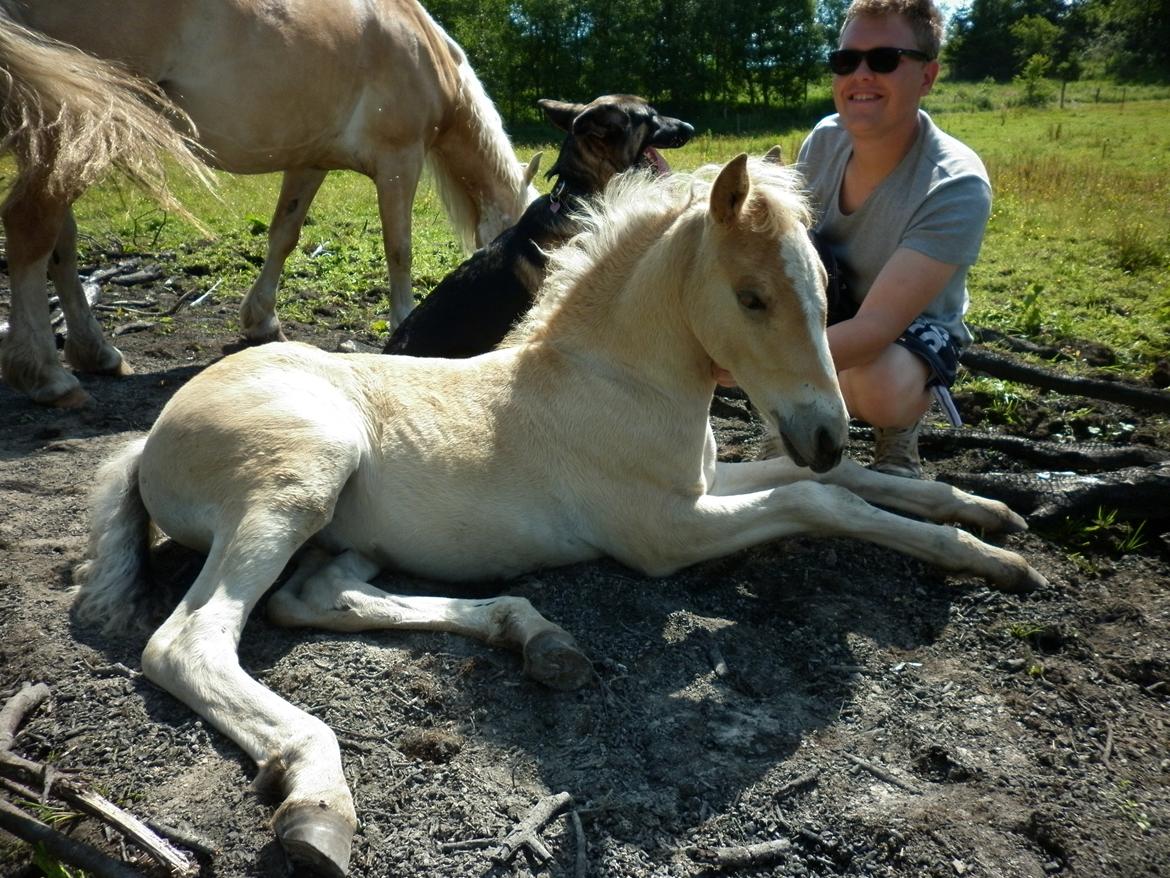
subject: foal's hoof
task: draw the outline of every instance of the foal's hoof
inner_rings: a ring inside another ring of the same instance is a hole
[[[592,679],[593,669],[591,662],[578,648],[573,638],[565,632],[550,630],[533,637],[524,647],[524,671],[526,675],[552,688],[563,690],[572,690],[582,687]]]
[[[322,805],[300,804],[289,807],[277,816],[275,830],[294,874],[344,878],[348,871],[354,829],[344,817]]]

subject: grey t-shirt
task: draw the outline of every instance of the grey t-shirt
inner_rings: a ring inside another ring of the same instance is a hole
[[[836,114],[823,119],[803,142],[797,165],[805,177],[818,219],[815,228],[841,262],[847,283],[858,301],[863,300],[876,277],[897,248],[908,248],[958,268],[949,282],[922,313],[925,318],[948,331],[956,344],[963,348],[973,340],[962,319],[968,307],[967,272],[978,256],[991,206],[991,191],[987,173],[980,159],[969,147],[937,128],[927,113],[919,111],[919,134],[910,152],[855,213],[844,215],[840,209],[840,187],[852,149],[850,138]]]

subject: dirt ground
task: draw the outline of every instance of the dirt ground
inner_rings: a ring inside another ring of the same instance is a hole
[[[269,687],[326,721],[337,734],[360,820],[350,872],[356,876],[691,876],[722,873],[746,876],[1118,876],[1170,875],[1170,544],[1170,503],[1154,500],[1136,548],[1117,548],[1124,522],[1047,528],[1006,540],[1050,580],[1050,587],[1025,595],[1004,594],[880,548],[842,539],[793,538],[651,581],[609,561],[555,570],[480,589],[520,594],[575,635],[596,664],[595,684],[571,694],[549,691],[523,677],[517,656],[452,636],[423,633],[348,635],[275,629],[256,612],[240,644],[243,666]],[[144,638],[112,640],[70,621],[68,588],[85,545],[85,496],[97,464],[127,439],[148,428],[171,393],[234,342],[235,309],[212,297],[159,320],[179,295],[211,284],[163,270],[168,280],[124,289],[107,284],[103,299],[136,302],[102,314],[126,354],[138,373],[126,379],[82,378],[97,404],[73,413],[38,408],[0,384],[0,703],[28,682],[46,682],[53,695],[22,727],[14,750],[76,773],[136,814],[189,835],[205,876],[280,876],[287,868],[269,826],[275,803],[250,787],[256,769],[234,745],[137,673]],[[1048,393],[1004,428],[977,397],[958,400],[975,427],[1034,438],[1087,438],[1170,453],[1166,421],[1126,409]],[[979,473],[990,484],[1027,481],[1036,464],[978,444],[956,451],[941,428],[923,438],[930,476],[955,482]],[[556,818],[541,834],[553,858],[542,866],[522,853],[509,864],[493,864],[490,847],[452,843],[502,837],[545,795],[570,792],[582,832],[568,815]],[[760,432],[741,403],[731,398],[714,409],[722,453],[730,459],[755,454]],[[172,597],[195,576],[200,558],[165,543],[155,552],[156,579]],[[285,323],[289,335],[335,351],[345,341],[367,350],[379,341],[333,325],[326,313],[317,327]],[[709,862],[715,848],[776,842],[770,864],[719,869]],[[87,819],[65,827],[152,875],[163,873]],[[0,875],[36,875],[29,847],[0,832]],[[391,590],[451,594],[450,588],[390,574],[380,583]],[[869,434],[857,427],[852,450],[864,462]]]

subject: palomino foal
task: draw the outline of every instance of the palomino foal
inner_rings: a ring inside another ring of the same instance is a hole
[[[282,784],[286,797],[275,815],[276,833],[292,858],[338,874],[345,872],[356,819],[336,740],[328,728],[249,677],[235,658],[245,619],[307,541],[321,551],[268,600],[273,622],[337,629],[426,628],[459,632],[523,652],[526,672],[553,687],[572,688],[590,680],[591,667],[571,636],[520,599],[464,600],[391,596],[368,582],[384,567],[450,580],[503,577],[608,555],[652,576],[788,534],[852,534],[1012,588],[1044,581],[1022,558],[953,528],[913,521],[868,505],[862,496],[917,515],[995,530],[1024,527],[1005,506],[938,484],[874,474],[841,459],[847,420],[825,339],[824,273],[805,231],[807,213],[790,170],[740,156],[717,173],[652,182],[619,177],[584,219],[586,230],[554,254],[552,273],[536,306],[498,351],[465,360],[331,354],[297,343],[248,349],[212,365],[175,394],[146,438],[135,441],[103,468],[92,511],[91,544],[76,605],[79,617],[115,625],[131,612],[149,520],[174,540],[207,553],[207,561],[187,594],[145,646],[143,672],[221,729]],[[783,436],[792,458],[744,463],[718,463],[707,415],[714,384],[713,361],[732,369],[758,409]]]
[[[120,374],[128,369],[90,316],[75,275],[76,233],[70,204],[93,178],[70,180],[68,189],[39,186],[39,166],[52,163],[59,141],[62,149],[100,148],[126,113],[160,109],[191,123],[208,162],[232,173],[284,173],[262,270],[240,306],[241,333],[251,342],[283,338],[275,307],[277,284],[314,197],[330,169],[356,170],[374,181],[389,272],[392,324],[400,323],[411,310],[411,208],[424,164],[432,169],[444,206],[466,249],[485,245],[516,221],[537,192],[530,184],[537,167],[518,163],[497,112],[460,48],[415,0],[205,0],[161,3],[156,0],[0,0],[0,146],[16,151],[22,175],[4,213],[13,291],[12,333],[0,362],[7,381],[39,403],[74,405],[87,400],[76,379],[58,363],[45,305],[47,268],[59,290],[63,281],[78,291],[62,301],[79,303],[66,311],[69,333],[85,342],[67,347],[66,357],[77,370]],[[57,126],[61,112],[91,116],[87,140]],[[46,146],[34,155],[23,149],[29,128]],[[81,104],[93,92],[102,99]]]

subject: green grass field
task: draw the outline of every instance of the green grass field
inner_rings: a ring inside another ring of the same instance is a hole
[[[1090,339],[1116,350],[1118,374],[1142,379],[1156,360],[1170,353],[1170,102],[1163,91],[1130,91],[1123,103],[1118,85],[1103,95],[1090,84],[1069,93],[1064,110],[1011,108],[1010,94],[1000,90],[992,109],[969,110],[981,85],[943,84],[927,103],[941,126],[979,151],[990,170],[996,200],[982,255],[971,276],[973,305],[969,321],[1052,343],[1062,338]],[[224,302],[237,303],[256,274],[265,249],[265,228],[277,194],[278,176],[236,177],[221,174],[218,196],[177,183],[177,194],[216,236],[210,239],[173,215],[167,215],[126,184],[114,180],[90,191],[77,205],[79,223],[90,247],[108,248],[115,241],[129,251],[174,251],[180,264],[195,267]],[[287,265],[282,289],[329,300],[331,311],[343,314],[360,300],[364,311],[352,313],[353,328],[378,333],[386,328],[370,312],[368,290],[386,288],[380,232],[372,183],[354,173],[334,173],[314,204],[298,250]],[[416,292],[425,293],[464,258],[453,239],[434,192],[424,183],[414,207],[414,273]],[[667,154],[680,170],[725,160],[744,150],[758,154],[778,142],[792,158],[808,129],[803,127],[737,136],[702,133],[685,148]],[[281,312],[306,322],[315,319],[304,295],[281,297]],[[556,143],[520,143],[516,149],[521,160],[543,149],[546,169],[556,155]]]

